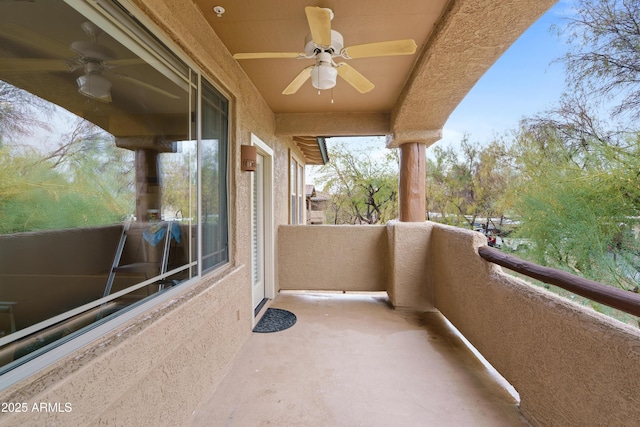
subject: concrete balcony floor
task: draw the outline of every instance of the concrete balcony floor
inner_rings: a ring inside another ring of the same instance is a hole
[[[385,296],[326,294],[286,294],[280,293],[270,306],[289,310],[297,316],[297,323],[289,329],[274,333],[252,334],[233,363],[227,375],[201,404],[188,423],[192,426],[499,426],[529,425],[518,410],[516,401],[496,380],[450,328],[439,312],[413,313],[391,309]]]

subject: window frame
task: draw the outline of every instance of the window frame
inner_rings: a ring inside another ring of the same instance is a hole
[[[288,159],[288,213],[289,225],[306,225],[306,210],[304,209],[305,189],[305,164],[297,154],[290,148]],[[295,195],[295,204],[292,200]],[[296,185],[294,190],[294,181]]]

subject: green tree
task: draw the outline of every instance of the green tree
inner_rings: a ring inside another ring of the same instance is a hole
[[[504,218],[512,205],[507,195],[507,191],[517,176],[513,153],[509,146],[502,140],[494,140],[479,152],[479,161],[476,172],[476,184],[477,190],[476,199],[478,215],[484,216],[487,221],[486,226],[488,230],[489,222],[498,219],[498,223],[493,225],[502,231]]]
[[[507,194],[510,209],[521,218],[520,235],[534,242],[530,254],[523,254],[537,262],[568,270],[601,282],[637,290],[637,282],[640,275],[640,249],[638,241],[640,201],[640,134],[632,118],[640,117],[640,2],[625,0],[576,0],[567,24],[560,32],[571,46],[565,58],[568,91],[560,100],[557,108],[524,120],[514,139],[513,149],[517,175]]]
[[[335,145],[331,150],[331,161],[319,169],[318,176],[318,185],[324,188],[323,191],[330,194],[328,222],[335,224],[372,224],[383,223],[397,217],[398,155],[396,150],[390,150],[381,157],[371,144],[355,149],[349,149],[344,143]]]
[[[628,112],[637,118],[640,114],[640,2],[633,0],[576,0],[573,6],[573,14],[568,23],[560,32],[569,35],[566,39],[571,47],[565,59],[567,70],[567,80],[572,91],[586,91],[597,96],[616,97],[614,114]]]
[[[640,210],[638,182],[638,171],[640,167],[640,142],[638,134],[622,134],[618,132],[607,132],[597,127],[591,129],[578,126],[566,109],[559,116],[524,121],[514,146],[519,170],[518,184],[514,186],[510,194],[513,199],[512,208],[523,221],[518,234],[533,241],[532,255],[537,262],[573,271],[586,277],[627,288],[633,286],[628,269],[637,263],[636,254],[638,249],[631,233]],[[596,123],[582,105],[572,111],[588,115],[583,118],[590,123]]]
[[[450,147],[445,149],[436,146],[433,150],[433,159],[427,158],[427,174],[426,178],[427,206],[429,213],[429,219],[471,228],[479,217],[485,218],[487,222],[496,217],[500,218],[504,216],[503,196],[512,174],[511,166],[512,162],[509,151],[503,142],[494,141],[485,148],[470,142],[469,135],[464,135],[459,152]]]
[[[477,152],[468,142],[466,134],[462,144],[462,155],[450,147],[446,149],[435,147],[433,151],[434,159],[427,159],[426,174],[427,181],[426,186],[428,219],[455,225],[461,225],[471,227],[475,220],[473,205],[475,191],[472,174],[477,164]]]

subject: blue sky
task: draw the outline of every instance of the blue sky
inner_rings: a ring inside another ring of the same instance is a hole
[[[554,106],[560,98],[565,86],[563,64],[554,61],[565,54],[568,45],[549,29],[552,24],[563,25],[563,18],[570,9],[571,1],[561,0],[521,36],[487,72],[472,89],[450,116],[443,129],[443,139],[436,144],[441,146],[457,144],[465,133],[469,134],[471,141],[483,144],[490,142],[493,137],[503,135],[512,129],[516,129],[521,118],[541,112]]]

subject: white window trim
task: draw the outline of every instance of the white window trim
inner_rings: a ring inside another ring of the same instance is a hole
[[[265,253],[264,257],[265,269],[265,298],[272,299],[275,297],[275,224],[273,204],[274,200],[274,150],[266,144],[252,132],[251,137],[251,145],[256,146],[258,152],[265,156],[265,160],[269,164],[263,165],[265,172],[265,193],[269,197],[265,197],[264,216],[265,214],[264,223],[265,230],[269,230],[265,234]],[[255,309],[252,306],[251,313]],[[254,191],[251,191],[252,196]]]
[[[293,149],[289,149],[289,155],[287,168],[288,170],[288,203],[289,207],[288,212],[289,220],[289,224],[294,225],[306,225],[306,209],[304,209],[305,187],[305,174],[306,164],[302,160],[300,156],[295,153]],[[292,187],[291,163],[292,161],[296,163],[296,169],[295,173],[297,177],[297,192],[302,192],[303,199],[302,208],[297,201],[297,196],[296,198],[295,215],[296,213],[295,223],[292,217],[292,210],[291,201],[292,195],[291,191]],[[302,167],[302,176],[298,176],[300,167]],[[302,218],[302,222],[298,223],[298,218]],[[302,209],[302,215],[300,215],[299,209]]]

